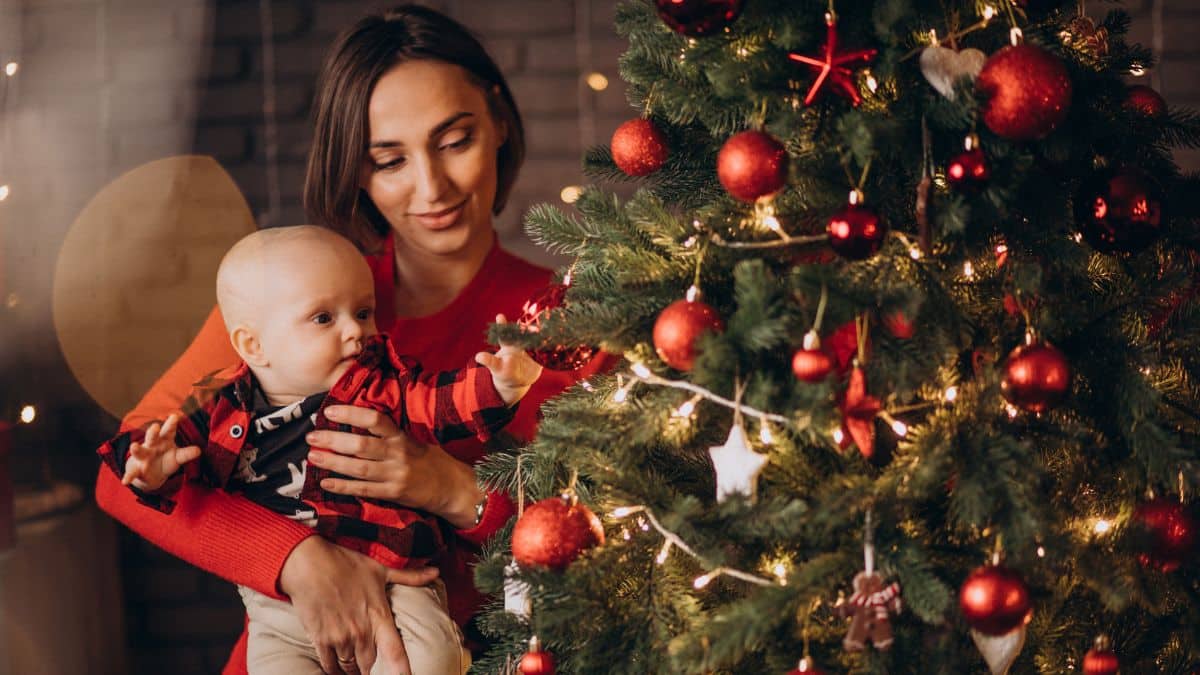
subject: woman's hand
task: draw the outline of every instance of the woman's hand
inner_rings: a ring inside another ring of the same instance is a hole
[[[446,520],[456,528],[467,529],[475,524],[475,507],[486,495],[477,485],[472,467],[452,457],[439,446],[416,442],[400,431],[392,421],[380,412],[366,408],[340,405],[327,407],[324,412],[330,420],[366,430],[371,436],[326,430],[310,432],[307,439],[311,448],[308,458],[310,463],[353,479],[324,479],[321,488],[333,493],[387,500],[411,508],[425,510]]]
[[[336,545],[318,536],[311,536],[302,541],[286,559],[279,578],[280,591],[288,595],[316,649],[322,670],[331,675],[355,675],[369,673],[377,659],[388,666],[385,672],[411,675],[411,669],[400,635],[395,625],[386,590],[387,582],[421,587],[437,577],[437,569],[391,570],[364,555]]]

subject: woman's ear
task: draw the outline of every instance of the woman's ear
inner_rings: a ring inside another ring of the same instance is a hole
[[[248,326],[242,324],[235,327],[230,333],[230,338],[232,345],[242,359],[250,365],[262,367],[268,366],[269,364],[259,339],[255,332]]]
[[[491,116],[493,119],[495,126],[497,141],[497,148],[504,146],[507,141],[509,132],[508,125],[504,119],[494,112],[500,109],[501,95],[501,91],[499,85],[493,85],[490,91],[493,101],[489,107],[492,112]]]

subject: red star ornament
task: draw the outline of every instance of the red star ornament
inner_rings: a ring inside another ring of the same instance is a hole
[[[853,80],[853,72],[845,65],[859,63],[866,64],[873,60],[878,52],[874,49],[868,49],[839,52],[837,48],[838,38],[836,30],[836,21],[832,14],[826,14],[827,37],[819,58],[789,52],[789,59],[807,65],[816,73],[816,77],[804,101],[805,105],[811,105],[820,93],[826,81],[834,88],[834,92],[850,100],[853,106],[858,106],[861,102],[861,96]]]
[[[850,373],[848,386],[845,392],[840,406],[843,417],[843,431],[845,435],[841,444],[844,449],[851,440],[856,445],[862,455],[869,460],[873,456],[875,443],[875,419],[882,407],[879,400],[866,393],[865,377],[861,368],[855,367]]]

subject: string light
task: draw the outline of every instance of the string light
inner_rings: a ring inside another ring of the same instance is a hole
[[[690,416],[694,412],[696,405],[702,397],[700,395],[696,395],[681,405],[673,414],[674,417],[681,417],[685,418]]]
[[[957,387],[952,385],[946,388],[944,392],[944,399],[948,402],[952,402],[956,400],[958,392]]]
[[[983,12],[983,17],[984,21],[989,21],[996,16],[997,12],[995,8],[990,5],[986,5]]]
[[[838,445],[842,444],[845,438],[845,435],[841,428],[835,428],[832,433],[832,436],[834,440]]]
[[[970,261],[966,261],[963,266],[963,273],[964,277],[969,278],[973,278],[974,274],[974,270],[973,265]]]
[[[613,396],[613,401],[617,403],[623,403],[626,401],[629,391],[636,381],[632,380],[627,384],[623,384],[623,380],[622,376],[618,374],[618,388]]]
[[[0,185],[0,201],[3,201],[7,199],[10,193],[10,187],[6,184],[4,185]]]
[[[906,436],[908,431],[908,427],[902,421],[898,420],[892,420],[891,425],[892,430],[897,436],[902,437]]]
[[[584,380],[580,382],[580,386],[586,391],[591,392],[595,391],[595,387],[591,384],[589,380]]]
[[[672,546],[672,542],[669,540],[665,540],[661,549],[655,558],[656,564],[662,565],[667,559],[670,553]]]
[[[908,252],[910,257],[914,260],[918,260],[923,256],[921,251],[918,247],[914,246],[910,247]]]
[[[582,189],[580,186],[572,185],[563,188],[560,192],[560,198],[565,203],[572,204],[576,202],[582,194]]]
[[[19,68],[19,64],[16,62],[8,62],[5,66],[5,74],[10,77],[14,76],[18,72]]]
[[[636,363],[630,368],[639,378],[646,379],[651,377],[652,373],[647,366],[641,363]]]
[[[1130,75],[1137,77],[1141,77],[1146,74],[1146,70],[1143,64],[1139,62],[1135,62],[1131,64],[1129,71]]]
[[[700,289],[694,284],[689,287],[685,295],[687,301],[692,302],[696,301],[700,294]]]
[[[1112,522],[1103,518],[1099,518],[1094,521],[1093,530],[1097,535],[1103,535],[1108,533],[1112,528]]]
[[[782,583],[786,580],[787,572],[787,567],[781,562],[775,564],[772,570],[773,573],[780,581]]]
[[[718,571],[714,571],[702,575],[696,578],[693,583],[694,588],[698,590],[706,587],[715,577],[720,575]]]
[[[1022,30],[1018,27],[1013,27],[1010,31],[1010,43],[1014,46],[1020,45],[1023,40],[1023,34]]]
[[[1044,558],[1046,553],[1045,548],[1042,546],[1038,546],[1037,550],[1036,551],[1038,557],[1040,558]]]
[[[32,405],[26,405],[21,408],[19,415],[19,418],[22,423],[29,424],[35,420],[36,416],[36,408]]]
[[[1010,404],[1005,404],[1005,410],[1007,414],[1010,418],[1015,418],[1019,414],[1019,410],[1014,406]]]
[[[768,425],[765,421],[761,424],[760,431],[760,440],[765,444],[769,445],[773,443],[773,436]]]
[[[1008,252],[1008,247],[1004,244],[998,244],[995,248],[995,252],[997,256],[1003,255]]]
[[[608,88],[609,82],[607,77],[603,73],[593,72],[586,77],[586,83],[593,91],[602,91]]]
[[[878,82],[869,69],[865,71],[866,79],[866,83],[871,92],[874,93],[877,91],[879,85]]]
[[[644,511],[644,507],[632,506],[634,507],[627,506],[623,507],[618,507],[609,514],[614,518],[620,519],[639,512]]]
[[[622,534],[623,540],[627,541],[631,540],[631,534],[628,528],[622,528]]]

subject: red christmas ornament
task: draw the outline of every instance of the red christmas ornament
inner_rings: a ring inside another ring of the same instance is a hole
[[[1011,352],[1004,366],[1004,374],[1001,384],[1001,392],[1008,402],[1026,411],[1040,413],[1052,408],[1063,399],[1071,385],[1071,370],[1066,358],[1058,349],[1045,342],[1037,342],[1018,347]]]
[[[1119,660],[1110,647],[1108,637],[1100,636],[1096,638],[1094,647],[1087,652],[1083,660],[1082,671],[1083,675],[1117,675],[1120,668]]]
[[[884,326],[892,336],[898,339],[911,339],[915,333],[915,327],[903,311],[897,310],[883,317],[882,322]]]
[[[572,497],[566,495],[544,499],[526,508],[515,524],[512,536],[512,552],[517,564],[561,571],[585,551],[604,543],[604,531],[599,519],[585,506],[576,502]]]
[[[847,388],[842,398],[840,407],[843,417],[843,438],[840,444],[843,448],[851,441],[865,458],[869,459],[874,455],[875,443],[875,419],[882,407],[880,401],[866,392],[865,376],[861,368],[856,367],[851,370]]]
[[[846,373],[852,364],[854,359],[858,354],[858,329],[855,321],[851,320],[841,325],[828,336],[823,345],[824,351],[834,358],[836,368],[840,374]],[[864,340],[864,358],[869,357],[870,349],[869,335],[865,335]]]
[[[1158,118],[1164,116],[1167,111],[1167,105],[1165,99],[1156,91],[1150,87],[1143,85],[1133,85],[1128,88],[1126,99],[1124,103],[1125,107],[1152,118]]]
[[[704,37],[725,29],[738,17],[744,7],[744,0],[654,0],[658,15],[672,30],[690,37]]]
[[[1136,169],[1123,168],[1102,170],[1083,182],[1074,200],[1074,215],[1084,237],[1092,247],[1103,253],[1137,253],[1149,246],[1157,237],[1167,222],[1165,194],[1148,175]]]
[[[718,177],[722,185],[733,197],[749,203],[774,194],[786,185],[788,170],[788,158],[785,147],[768,133],[750,130],[739,133],[731,137],[725,142],[718,155]]]
[[[668,141],[662,131],[650,120],[642,118],[625,121],[616,129],[612,137],[610,146],[614,162],[628,176],[646,176],[659,170],[665,163],[669,155]]]
[[[1192,516],[1178,500],[1160,497],[1139,506],[1135,511],[1134,519],[1149,535],[1147,550],[1138,555],[1139,562],[1145,566],[1167,573],[1174,571],[1187,562],[1193,559],[1197,551],[1197,524]]]
[[[545,345],[527,351],[534,360],[543,366],[552,370],[561,371],[576,370],[589,362],[596,351],[595,347],[584,345],[575,346],[559,345]],[[562,306],[568,286],[564,284],[555,284],[544,289],[524,304],[522,317],[518,320],[518,324],[524,331],[534,333],[540,332],[541,324],[552,312]]]
[[[976,81],[977,88],[985,100],[982,113],[985,125],[996,134],[1011,140],[1026,141],[1043,138],[1065,119],[1071,102],[1072,86],[1066,68],[1059,59],[1043,49],[1028,43],[1004,48],[992,55],[985,64]]]
[[[853,193],[851,202],[832,216],[827,225],[830,246],[841,257],[851,260],[863,260],[873,255],[880,250],[887,232],[886,223],[872,210],[859,204]]]
[[[960,590],[959,605],[968,625],[975,630],[989,636],[1003,635],[1028,623],[1032,616],[1032,609],[1028,589],[1019,574],[1000,565],[990,565],[978,568],[967,578]]]
[[[850,100],[853,106],[858,106],[861,102],[861,96],[853,79],[853,73],[847,65],[868,63],[875,58],[877,50],[873,49],[855,50],[839,52],[836,22],[832,14],[826,14],[827,33],[826,40],[819,56],[813,57],[789,52],[789,59],[808,66],[816,76],[804,101],[806,105],[811,105],[819,95],[824,85],[828,83],[834,88],[834,92]]]
[[[794,354],[792,362],[793,373],[799,380],[810,383],[818,383],[824,381],[832,371],[834,367],[834,360],[830,355],[819,349],[799,349]]]
[[[947,167],[946,176],[951,187],[960,192],[973,193],[983,190],[987,185],[990,179],[990,170],[984,154],[980,148],[977,136],[972,134],[967,138],[965,151],[951,160]]]
[[[816,667],[812,659],[808,657],[805,657],[800,660],[796,669],[788,671],[787,675],[825,675],[826,672]]]
[[[535,636],[530,639],[529,650],[522,658],[518,668],[521,675],[555,675],[555,663],[552,655],[548,652],[542,650],[538,638]]]
[[[676,370],[687,371],[693,367],[696,356],[695,340],[705,332],[720,332],[724,330],[723,320],[712,307],[700,301],[687,299],[674,302],[663,310],[656,321],[653,331],[653,340],[657,353],[663,361]]]

